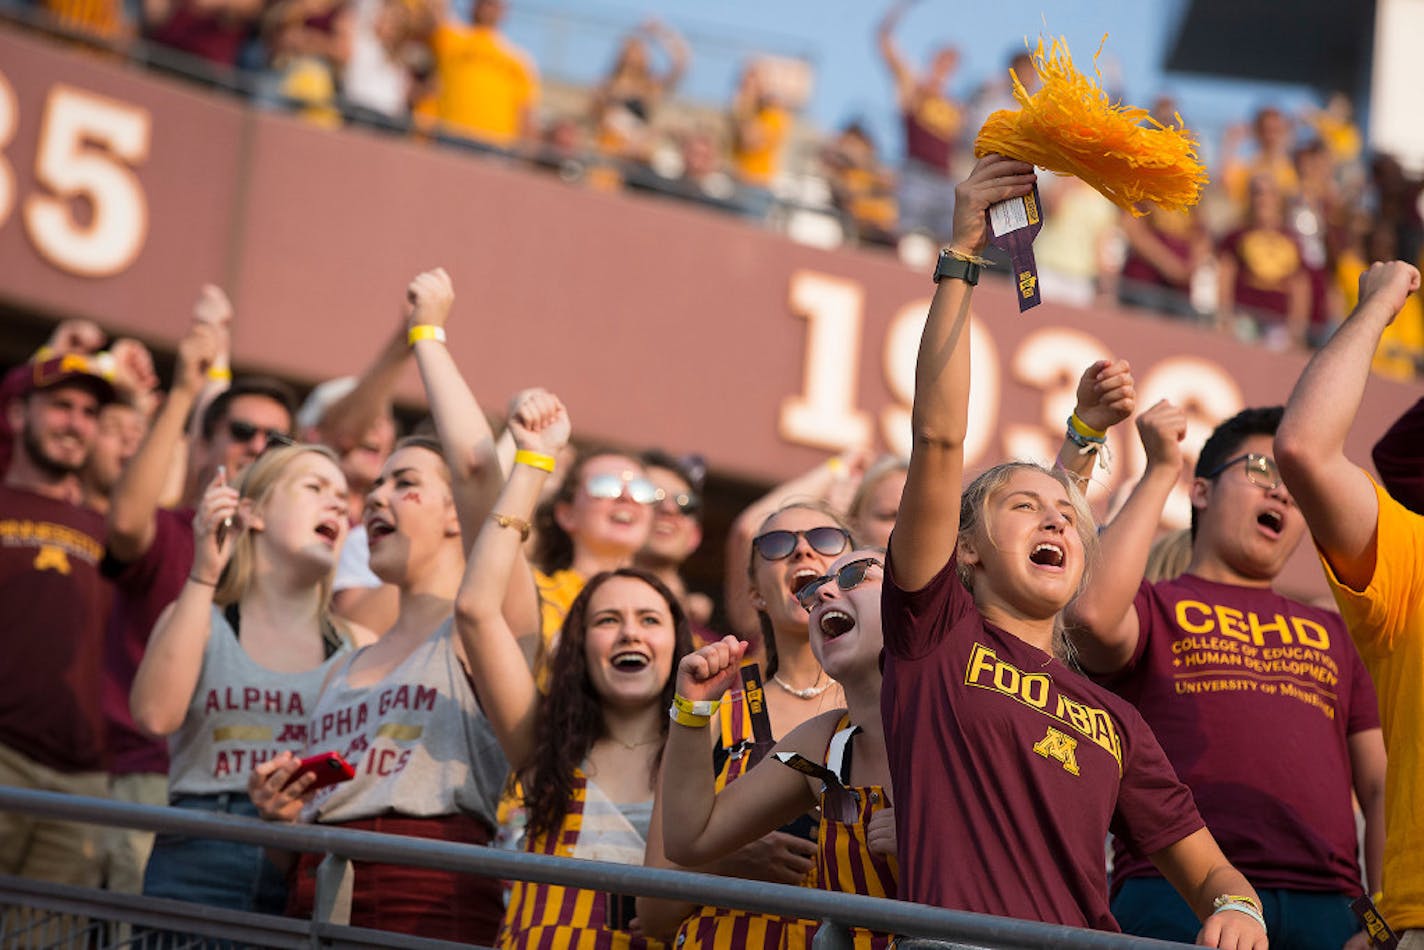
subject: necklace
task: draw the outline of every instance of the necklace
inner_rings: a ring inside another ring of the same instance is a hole
[[[828,678],[826,683],[818,687],[814,685],[803,689],[793,687],[778,674],[773,674],[772,680],[775,684],[788,693],[800,699],[811,699],[819,696],[825,692],[836,682]]]
[[[631,751],[644,746],[662,742],[663,740],[661,736],[630,743],[618,738],[614,736],[608,736],[612,741],[627,750]]]

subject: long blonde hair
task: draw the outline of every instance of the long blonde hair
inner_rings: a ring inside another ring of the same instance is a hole
[[[984,526],[988,535],[988,503],[993,494],[1019,469],[1045,474],[1062,485],[1075,512],[1074,527],[1080,539],[1084,553],[1084,567],[1074,597],[1080,594],[1087,586],[1099,553],[1099,543],[1096,524],[1087,502],[1069,474],[1058,468],[1049,468],[1033,462],[1013,461],[996,465],[976,477],[962,492],[958,532],[961,538]],[[1061,609],[1054,619],[1053,653],[1066,664],[1075,665],[1075,649],[1066,633]],[[961,561],[956,562],[956,569],[966,588],[973,592],[973,567]]]
[[[261,506],[291,464],[306,453],[315,454],[326,458],[339,467],[339,458],[331,448],[315,444],[298,444],[273,447],[263,452],[245,471],[238,485],[240,499],[249,500],[253,509]],[[233,553],[220,578],[214,598],[217,604],[224,607],[238,602],[250,589],[256,573],[256,538],[254,533],[245,529],[238,532],[233,540]],[[324,576],[319,587],[321,625],[323,630],[338,629],[344,633],[344,625],[337,624],[331,612],[331,603],[335,564],[332,569]]]

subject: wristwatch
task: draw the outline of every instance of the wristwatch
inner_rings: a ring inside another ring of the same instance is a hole
[[[981,266],[977,263],[953,256],[948,250],[941,250],[933,277],[935,284],[946,278],[962,280],[971,286],[977,285],[981,271]]]

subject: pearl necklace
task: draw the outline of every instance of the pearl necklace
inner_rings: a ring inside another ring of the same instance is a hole
[[[796,688],[782,679],[779,673],[772,676],[773,682],[786,692],[800,699],[806,700],[818,697],[834,685],[835,681],[830,679],[823,685],[810,687],[802,689]]]

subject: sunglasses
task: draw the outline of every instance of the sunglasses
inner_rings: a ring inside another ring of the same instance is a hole
[[[660,505],[666,501],[672,502],[683,516],[691,516],[696,514],[700,511],[701,503],[700,498],[693,493],[685,492],[675,494],[670,494],[659,487],[656,491],[656,503]]]
[[[788,558],[797,547],[798,539],[804,537],[814,551],[825,556],[835,556],[845,551],[850,546],[850,534],[843,528],[832,526],[819,526],[803,532],[780,529],[769,531],[752,539],[753,549],[766,560],[773,561]]]
[[[797,593],[796,597],[802,608],[809,612],[815,604],[817,594],[825,585],[834,581],[842,592],[851,591],[864,582],[870,567],[884,567],[878,559],[864,558],[845,564],[833,574],[820,576],[807,582]]]
[[[232,439],[237,442],[249,442],[260,433],[264,435],[265,446],[288,446],[296,444],[294,439],[281,430],[269,428],[263,428],[246,421],[234,419],[228,419],[227,428]]]
[[[591,498],[610,500],[620,498],[626,490],[629,496],[634,502],[645,505],[652,505],[659,501],[662,493],[653,483],[644,477],[628,473],[617,474],[604,473],[589,476],[584,483],[584,490]]]
[[[1226,461],[1202,477],[1212,479],[1239,462],[1245,462],[1245,469],[1248,480],[1253,484],[1272,491],[1281,485],[1280,473],[1273,458],[1255,453],[1246,453]]]

